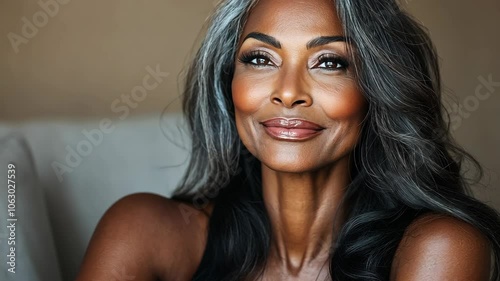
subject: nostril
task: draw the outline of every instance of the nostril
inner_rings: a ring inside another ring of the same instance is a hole
[[[302,104],[306,102],[304,100],[300,100],[295,102],[293,103],[296,104],[294,103],[298,104]]]
[[[291,103],[293,104],[289,105],[289,104],[284,102],[279,98],[275,98],[277,97],[273,98],[273,102],[277,103],[278,104],[282,104],[288,107],[294,107],[292,106],[303,104],[307,102],[304,100],[298,100]]]

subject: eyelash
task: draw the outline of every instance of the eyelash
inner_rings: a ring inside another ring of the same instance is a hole
[[[318,63],[314,66],[320,65],[327,62],[331,62],[335,64],[336,68],[323,68],[329,71],[344,70],[346,70],[349,66],[349,64],[347,60],[340,56],[335,54],[322,54],[318,59]],[[337,64],[339,64],[343,66],[337,68]]]
[[[271,59],[270,59],[269,55],[264,52],[260,51],[250,51],[252,52],[244,53],[240,56],[239,61],[242,63],[251,65],[257,67],[262,67],[269,66],[269,64],[265,65],[253,63],[252,61],[256,59],[264,59],[272,63]]]
[[[252,51],[247,53],[243,53],[238,60],[242,63],[254,66],[255,67],[260,67],[275,66],[270,57],[267,53],[260,51]],[[318,59],[314,67],[318,67],[320,65],[324,63],[331,62],[336,66],[339,64],[343,66],[335,68],[322,67],[320,68],[330,71],[346,70],[349,66],[348,61],[340,56],[335,54],[322,54]],[[267,61],[267,64],[260,64],[252,62],[256,59],[263,59]]]

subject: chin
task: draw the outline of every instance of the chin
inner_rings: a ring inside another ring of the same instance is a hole
[[[312,165],[308,165],[302,161],[270,161],[272,162],[266,161],[261,161],[261,164],[272,170],[277,172],[288,173],[300,173],[311,172],[317,169],[317,167]]]

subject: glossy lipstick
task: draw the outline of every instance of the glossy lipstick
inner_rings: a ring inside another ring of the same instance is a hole
[[[273,118],[260,123],[264,126],[265,131],[272,137],[279,140],[300,141],[309,139],[321,133],[324,128],[312,122],[306,120],[300,119],[277,118]]]

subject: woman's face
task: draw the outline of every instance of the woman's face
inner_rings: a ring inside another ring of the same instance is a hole
[[[314,170],[346,158],[355,146],[361,129],[361,124],[366,112],[366,102],[354,79],[352,66],[348,60],[347,45],[342,39],[343,34],[342,27],[331,0],[313,0],[303,1],[281,0],[261,0],[251,12],[242,34],[237,53],[232,88],[237,130],[243,143],[250,152],[264,164],[273,170],[287,172],[305,172]]]

